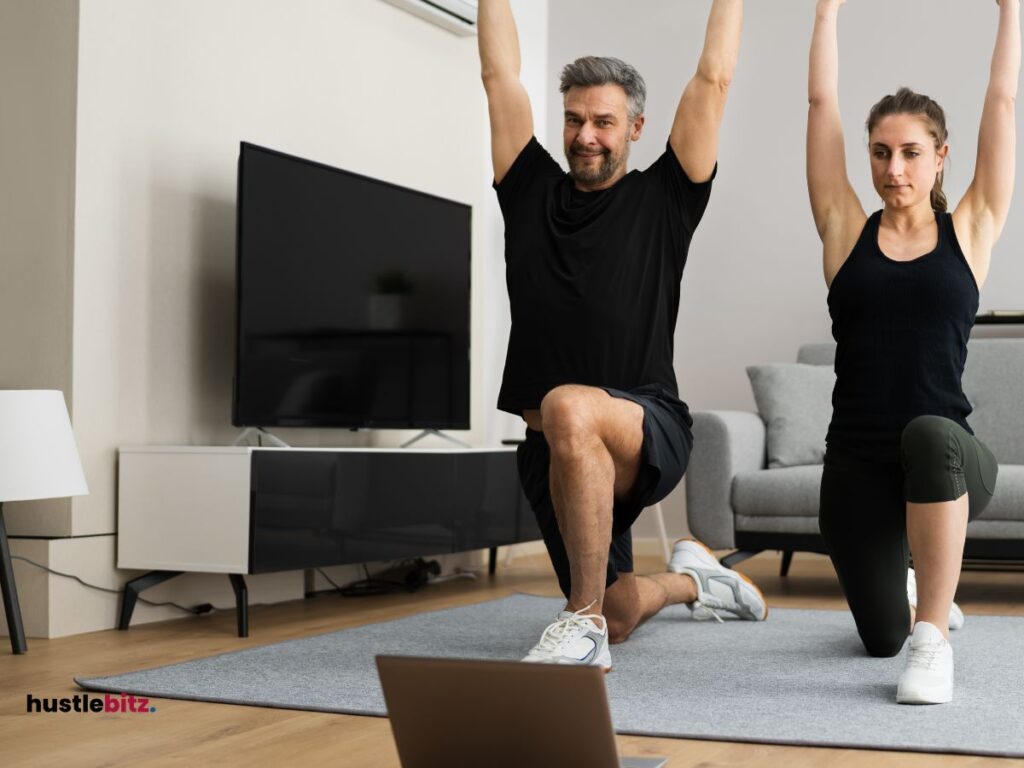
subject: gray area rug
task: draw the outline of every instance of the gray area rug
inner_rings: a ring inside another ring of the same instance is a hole
[[[938,706],[902,706],[895,704],[895,686],[905,658],[875,659],[865,656],[847,611],[773,609],[766,622],[694,622],[684,606],[674,606],[651,619],[624,644],[612,647],[613,671],[606,678],[613,719],[617,732],[643,735],[786,744],[1023,756],[1024,618],[969,616],[965,627],[952,635],[956,657],[955,702]],[[558,599],[516,595],[501,600],[415,615],[397,620],[121,675],[75,679],[83,689],[149,696],[367,715],[386,714],[374,663],[375,654],[389,654],[515,660],[533,645],[563,603]]]

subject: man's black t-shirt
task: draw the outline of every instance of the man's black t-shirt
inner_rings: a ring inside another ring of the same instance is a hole
[[[646,171],[631,171],[610,189],[583,193],[537,140],[532,137],[500,183],[494,184],[505,223],[506,276],[511,308],[511,329],[498,408],[516,414],[539,407],[543,396],[556,386],[568,383],[629,389],[648,384],[662,385],[673,397],[679,397],[673,366],[673,337],[678,312],[681,278],[691,238],[708,203],[712,181],[696,184],[687,177],[670,146]]]

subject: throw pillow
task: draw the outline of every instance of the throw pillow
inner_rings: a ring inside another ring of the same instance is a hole
[[[781,363],[747,367],[747,371],[759,413],[767,426],[767,448],[769,468],[822,464],[825,448],[825,438],[832,413],[831,395],[835,382],[835,375],[832,366],[795,363]]]

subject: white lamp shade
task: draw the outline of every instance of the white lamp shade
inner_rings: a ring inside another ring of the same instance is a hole
[[[53,498],[87,494],[88,490],[77,451],[68,413],[62,392],[54,390],[0,390],[0,502],[32,499]]]

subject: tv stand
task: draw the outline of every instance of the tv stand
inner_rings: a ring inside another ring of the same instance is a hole
[[[471,448],[468,444],[458,439],[444,433],[439,430],[430,428],[423,430],[416,436],[402,444],[400,448],[407,448],[411,446],[415,443],[424,438],[433,435],[459,446],[463,448]]]
[[[140,592],[185,572],[228,573],[237,599],[239,636],[248,636],[246,575],[429,556],[484,549],[491,550],[489,571],[493,573],[496,547],[542,538],[532,511],[520,488],[514,447],[428,449],[388,448],[289,448],[242,446],[206,447],[128,447],[119,450],[117,567],[150,571],[125,585],[118,627],[127,630]]]
[[[233,446],[237,446],[246,445],[245,441],[253,435],[257,437],[260,446],[262,446],[264,438],[270,445],[282,448],[286,448],[290,447],[287,443],[282,440],[268,431],[260,427],[247,427],[243,431],[232,443]]]

